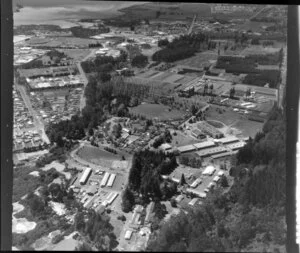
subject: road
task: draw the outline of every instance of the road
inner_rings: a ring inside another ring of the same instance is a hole
[[[15,81],[15,86],[16,88],[20,93],[24,102],[30,113],[33,117],[34,123],[34,125],[39,133],[40,133],[44,141],[48,144],[50,143],[49,139],[45,132],[44,125],[43,123],[32,106],[25,87],[16,83],[16,79]]]
[[[283,100],[284,92],[286,84],[287,60],[287,50],[286,46],[283,50],[284,54],[283,61],[281,69],[281,80],[282,80],[278,90],[278,104],[279,108],[283,109]]]
[[[266,10],[264,9],[271,7],[268,5],[266,6],[260,10],[248,19],[250,20],[253,19],[255,17],[259,14],[264,10]]]
[[[87,79],[86,75],[81,66],[81,62],[83,62],[87,60],[89,58],[95,55],[95,52],[98,50],[96,49],[92,49],[91,52],[80,61],[76,62],[76,65],[83,79],[84,89],[85,89],[88,83],[88,79]],[[86,103],[85,99],[84,92],[83,93],[80,100],[80,112],[84,108]]]

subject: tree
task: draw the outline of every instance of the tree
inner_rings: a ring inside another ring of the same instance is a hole
[[[90,136],[93,136],[94,135],[94,131],[93,128],[89,128],[88,132]]]
[[[177,205],[176,200],[172,198],[170,201],[171,206],[173,207],[177,207]]]
[[[142,55],[138,55],[133,58],[131,62],[132,66],[141,68],[145,67],[148,63],[148,57],[144,55],[140,54]]]
[[[85,242],[83,242],[83,243],[79,245],[79,246],[75,248],[75,251],[93,251],[92,247],[88,244]]]
[[[122,196],[122,211],[126,213],[130,212],[132,210],[135,200],[134,201],[134,196],[130,189],[127,186]]]
[[[186,181],[183,173],[182,173],[180,181],[180,185],[182,185],[186,184]]]
[[[235,90],[235,89],[233,86],[230,90],[230,98],[234,98]]]
[[[212,83],[210,86],[210,94],[214,93],[213,92],[213,89],[214,87]]]
[[[252,96],[251,95],[251,88],[247,88],[246,93],[246,97]]]
[[[227,177],[223,175],[220,180],[220,183],[223,188],[224,186],[224,188],[229,186],[228,182]]]
[[[197,109],[195,105],[193,105],[195,104],[191,105],[190,111],[192,115],[195,115],[197,113]]]

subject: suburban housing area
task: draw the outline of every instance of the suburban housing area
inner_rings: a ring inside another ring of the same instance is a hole
[[[285,102],[287,6],[181,3],[158,3],[135,4],[120,10],[120,15],[109,18],[86,18],[73,21],[74,26],[67,28],[48,24],[14,26],[14,79],[13,92],[14,108],[13,149],[14,171],[13,208],[13,250],[165,251],[262,252],[266,250],[285,253],[285,117],[284,112]]]

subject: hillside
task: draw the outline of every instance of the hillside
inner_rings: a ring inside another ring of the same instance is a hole
[[[285,213],[285,175],[286,171],[285,162],[285,117],[282,112],[274,108],[264,126],[262,133],[258,133],[254,139],[250,139],[249,143],[239,151],[230,172],[234,179],[234,184],[228,192],[223,194],[219,188],[200,206],[190,210],[186,213],[182,212],[167,222],[162,224],[158,232],[153,234],[148,246],[148,251],[197,251],[206,252],[211,251],[222,252],[226,251],[237,252],[263,252],[267,251],[274,252],[285,252],[285,236],[286,232]]]

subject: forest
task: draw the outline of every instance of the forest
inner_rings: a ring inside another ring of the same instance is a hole
[[[171,173],[175,169],[177,165],[176,158],[174,154],[166,154],[161,151],[151,151],[147,149],[135,153],[133,157],[132,164],[129,174],[128,181],[128,185],[122,197],[122,208],[124,212],[129,212],[135,204],[142,204],[149,203],[151,198],[157,201],[170,198],[177,192],[177,187],[173,184],[164,184],[161,175],[166,175]],[[141,197],[138,195],[141,194]]]
[[[46,132],[49,137],[50,141],[58,143],[58,146],[65,146],[66,138],[70,140],[78,140],[84,138],[86,134],[86,132],[107,120],[110,115],[114,115],[120,117],[130,116],[128,112],[128,106],[134,105],[149,93],[149,87],[124,82],[121,76],[107,82],[103,83],[95,78],[91,78],[85,90],[86,104],[85,108],[82,111],[82,115],[73,115],[70,120],[63,120],[57,123],[49,124],[46,130]]]
[[[200,33],[189,35],[182,35],[178,38],[175,38],[172,42],[168,42],[165,40],[158,41],[158,45],[163,48],[153,54],[152,59],[154,61],[159,61],[172,62],[183,59],[188,58],[192,56],[202,48],[208,49],[212,48],[216,46],[216,44],[209,41],[209,39],[207,35]]]
[[[239,151],[237,155],[232,161],[234,166],[230,169],[230,173],[234,178],[234,183],[228,192],[222,193],[221,188],[216,188],[213,193],[208,195],[207,199],[202,204],[195,208],[186,210],[168,221],[159,225],[160,229],[151,235],[147,251],[168,251],[229,252],[238,252],[242,251],[251,252],[285,252],[285,236],[286,232],[285,215],[285,143],[285,117],[280,109],[274,108],[263,128],[262,132],[257,133],[254,139],[250,139],[247,145]]]

